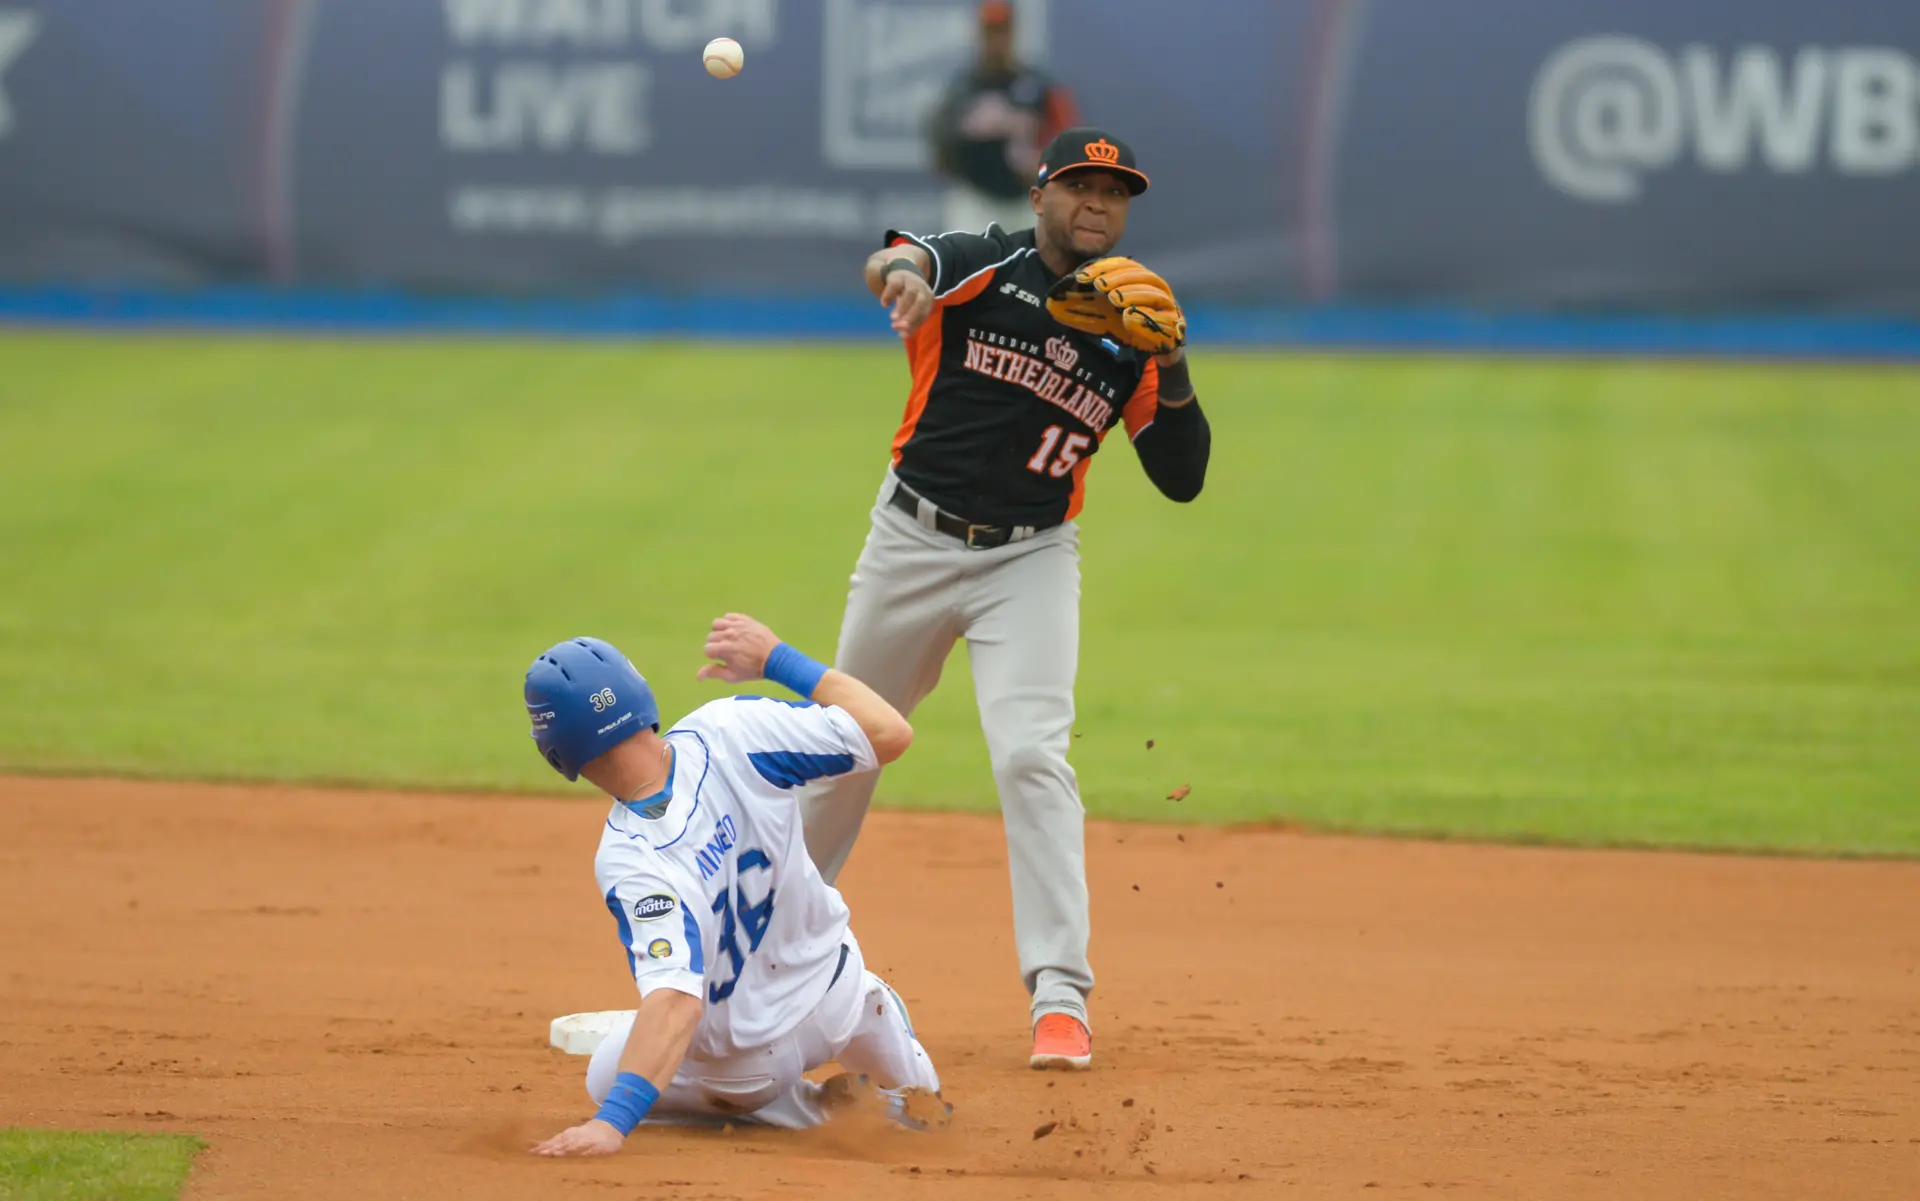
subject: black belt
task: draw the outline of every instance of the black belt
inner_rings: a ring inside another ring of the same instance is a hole
[[[850,952],[849,944],[843,943],[840,952],[838,963],[829,984],[830,990],[841,976],[845,968]]]
[[[1031,536],[1040,530],[1052,526],[1000,526],[974,523],[935,506],[933,529],[959,540],[972,549],[994,549]],[[897,481],[888,504],[918,521],[922,498],[902,482]]]

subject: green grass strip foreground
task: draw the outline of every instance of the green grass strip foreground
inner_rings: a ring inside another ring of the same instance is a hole
[[[1193,371],[1216,431],[1211,481],[1196,504],[1176,507],[1155,494],[1118,433],[1094,462],[1085,514],[1076,770],[1094,815],[1204,822],[1283,821],[1346,829],[1508,838],[1906,854],[1920,852],[1920,373],[1904,369],[1225,354],[1196,348]],[[670,717],[722,694],[693,680],[708,619],[732,607],[753,612],[815,656],[828,657],[904,397],[907,370],[896,348],[405,342],[0,335],[0,768],[541,790],[567,788],[531,751],[518,691],[525,666],[542,647],[580,632],[611,638],[649,674]],[[886,805],[992,811],[996,801],[962,645],[916,719],[917,745],[881,784]]]
[[[184,1184],[195,1157],[206,1146],[201,1140],[188,1136],[0,1129],[0,1201],[174,1201]]]

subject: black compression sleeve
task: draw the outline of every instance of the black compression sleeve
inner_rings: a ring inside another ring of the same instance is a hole
[[[1183,355],[1171,365],[1158,368],[1158,395],[1164,401],[1182,402],[1194,394],[1187,358]]]
[[[1198,496],[1204,484],[1210,455],[1211,435],[1210,426],[1197,398],[1178,407],[1160,406],[1152,422],[1134,439],[1135,450],[1149,478],[1163,495],[1179,503],[1190,502]]]

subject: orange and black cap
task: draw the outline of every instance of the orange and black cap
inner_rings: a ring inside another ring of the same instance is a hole
[[[1138,168],[1133,150],[1124,142],[1097,128],[1084,126],[1065,129],[1042,152],[1036,183],[1038,187],[1065,173],[1078,170],[1105,170],[1120,176],[1126,183],[1131,194],[1136,196],[1148,190],[1149,178]]]

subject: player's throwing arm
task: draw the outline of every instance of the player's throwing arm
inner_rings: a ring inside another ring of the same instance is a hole
[[[845,610],[836,662],[908,715],[933,688],[955,640],[967,638],[984,730],[1007,829],[1020,971],[1031,998],[1033,1067],[1085,1067],[1091,1064],[1089,929],[1082,807],[1068,756],[1077,665],[1079,571],[1077,527],[1092,458],[1121,426],[1151,480],[1170,500],[1192,501],[1204,485],[1212,436],[1190,381],[1184,316],[1168,282],[1144,265],[1116,255],[1133,201],[1149,187],[1130,147],[1102,130],[1079,128],[1065,131],[1046,148],[1029,198],[1035,227],[1012,234],[1001,227],[927,235],[891,230],[865,265],[865,279],[908,349],[908,398]],[[834,880],[856,841],[877,777],[859,772],[823,784],[802,797],[808,848],[826,879]]]

